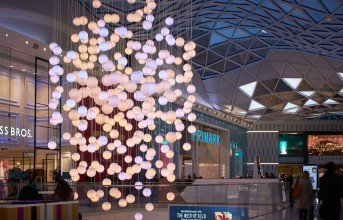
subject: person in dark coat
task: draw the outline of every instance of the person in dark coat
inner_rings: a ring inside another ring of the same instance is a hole
[[[336,167],[333,162],[329,162],[326,166],[326,172],[323,177],[320,178],[319,189],[318,196],[321,203],[320,212],[320,218],[327,220],[340,220],[341,199],[343,196],[343,181],[342,177],[336,174]]]
[[[39,195],[35,180],[34,179],[30,179],[28,182],[28,184],[22,188],[19,194],[19,200],[43,200],[42,195]]]

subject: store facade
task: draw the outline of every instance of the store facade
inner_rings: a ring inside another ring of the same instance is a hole
[[[1,179],[6,181],[10,179],[14,169],[23,173],[22,178],[26,178],[33,175],[33,170],[36,170],[36,176],[39,181],[45,182],[49,182],[53,181],[54,171],[68,172],[71,166],[71,149],[67,143],[61,143],[64,147],[59,146],[57,150],[50,150],[46,147],[50,139],[59,140],[60,134],[66,127],[51,126],[49,122],[49,115],[51,113],[48,107],[51,91],[55,88],[48,83],[48,70],[49,64],[45,61],[13,49],[0,45],[0,53],[2,58],[0,66],[0,166]]]

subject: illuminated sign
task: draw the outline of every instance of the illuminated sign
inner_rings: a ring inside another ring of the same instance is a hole
[[[192,134],[191,139],[193,141],[197,141],[205,143],[212,144],[220,145],[220,135],[211,133],[205,131],[197,130],[196,132]]]
[[[8,135],[18,137],[22,137],[33,138],[32,133],[31,135],[31,130],[29,129],[18,128],[16,127],[6,126],[0,125],[0,135],[4,135],[6,136]]]
[[[287,141],[280,141],[280,155],[287,155]]]

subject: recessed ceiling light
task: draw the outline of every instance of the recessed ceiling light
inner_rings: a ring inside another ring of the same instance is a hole
[[[25,70],[27,69],[22,69],[23,72],[27,71]]]
[[[6,32],[5,36],[8,37],[8,34]]]
[[[46,51],[46,48],[43,48],[44,51]]]
[[[13,65],[8,66],[11,68],[13,68]]]

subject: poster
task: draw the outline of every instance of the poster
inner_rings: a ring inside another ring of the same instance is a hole
[[[182,206],[178,206],[171,205],[169,208],[169,220],[248,220],[248,207],[242,207],[210,206],[186,206],[188,205]]]
[[[313,190],[317,190],[318,188],[318,167],[315,165],[304,165],[303,167],[303,171],[308,171],[309,173],[312,186]]]

